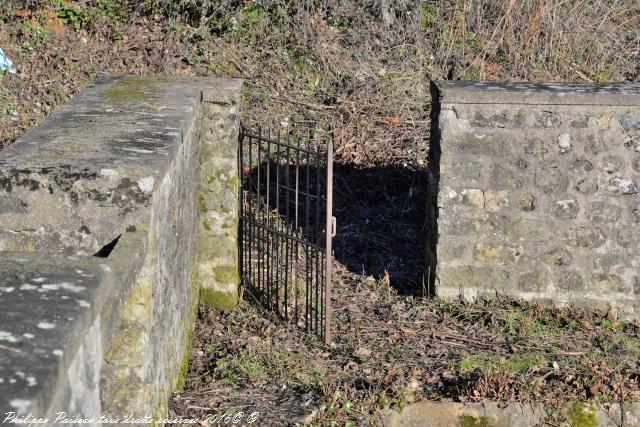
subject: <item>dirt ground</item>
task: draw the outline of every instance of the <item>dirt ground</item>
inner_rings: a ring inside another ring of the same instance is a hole
[[[483,399],[546,403],[552,426],[563,421],[557,404],[575,399],[606,403],[639,398],[640,329],[638,324],[618,322],[601,314],[503,300],[473,304],[449,303],[426,297],[423,285],[425,184],[429,133],[429,79],[460,79],[599,81],[640,80],[640,3],[632,0],[615,1],[591,0],[516,2],[506,0],[394,2],[390,13],[380,13],[373,1],[331,1],[327,2],[158,0],[145,2],[108,0],[0,2],[0,45],[17,66],[19,75],[0,74],[0,148],[12,142],[100,74],[163,74],[244,77],[243,117],[254,123],[311,121],[334,130],[336,137],[335,212],[339,226],[335,244],[334,344],[328,346],[246,301],[233,311],[200,310],[185,389],[174,395],[169,406],[172,415],[199,416],[222,409],[259,411],[261,425],[292,425],[304,419],[316,425],[375,425],[383,408],[399,408],[419,399],[450,399],[463,402]]]
[[[201,309],[196,329],[192,360],[185,390],[174,395],[170,405],[173,416],[204,418],[207,414],[228,410],[260,413],[260,425],[291,425],[305,421],[317,425],[376,425],[384,408],[400,409],[411,402],[423,399],[450,399],[461,402],[491,400],[544,403],[550,416],[549,426],[564,420],[558,407],[574,400],[594,401],[602,405],[639,398],[640,325],[620,323],[586,311],[554,308],[502,299],[470,305],[456,302],[448,303],[435,299],[400,295],[384,280],[352,273],[336,261],[334,339],[330,346],[245,301],[237,310],[214,311]]]

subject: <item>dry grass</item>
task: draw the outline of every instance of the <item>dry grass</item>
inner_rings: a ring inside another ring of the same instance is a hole
[[[66,2],[67,9],[91,10],[91,20],[81,29],[56,24],[61,2],[29,1],[35,15],[27,16],[15,2],[0,6],[0,43],[16,61],[24,75],[19,81],[9,76],[0,79],[0,97],[4,102],[4,111],[0,110],[0,134],[10,141],[30,127],[98,73],[116,72],[215,75],[231,75],[246,78],[245,114],[254,121],[313,119],[336,128],[338,158],[352,165],[395,164],[424,169],[428,135],[429,78],[523,80],[615,81],[640,77],[640,3],[634,0],[513,0],[369,1],[293,2],[278,0],[251,1],[161,0],[124,6],[114,0]],[[391,3],[390,12],[383,16],[377,4]],[[38,25],[45,30],[46,35],[37,35]]]
[[[233,311],[201,310],[192,351],[192,360],[184,391],[174,394],[170,404],[171,414],[202,419],[206,413],[232,408],[236,411],[259,411],[261,425],[296,425],[296,421],[306,418],[312,425],[378,425],[382,411],[388,408],[399,410],[415,401],[450,399],[461,402],[491,400],[544,404],[549,414],[548,425],[563,425],[562,407],[576,400],[587,400],[606,407],[614,402],[637,400],[640,396],[638,361],[640,342],[638,325],[613,321],[593,313],[501,299],[471,305],[399,296],[386,281],[356,275],[337,265],[334,305],[334,341],[330,346],[246,302]]]

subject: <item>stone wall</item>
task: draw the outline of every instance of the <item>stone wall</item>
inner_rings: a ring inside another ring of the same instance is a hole
[[[239,130],[239,87],[235,85],[213,92],[205,91],[203,99],[202,143],[200,155],[201,166],[200,177],[199,209],[200,217],[196,272],[200,286],[200,296],[203,301],[215,306],[222,307],[236,306],[238,299],[239,266],[238,259],[238,242],[237,238],[239,207],[238,151],[237,147]]]
[[[167,415],[167,399],[184,378],[198,300],[202,290],[219,285],[210,277],[200,273],[203,262],[218,266],[229,262],[231,249],[208,245],[210,252],[201,249],[209,234],[222,235],[235,243],[237,228],[226,226],[236,222],[235,193],[238,186],[231,180],[219,180],[216,195],[203,198],[203,193],[212,183],[205,178],[237,175],[237,163],[212,161],[210,155],[235,159],[240,82],[222,79],[150,77],[103,77],[45,120],[43,124],[0,153],[0,305],[0,413],[12,412],[55,420],[57,411],[92,421],[82,424],[99,425],[100,416],[160,419]],[[237,295],[237,276],[224,281],[226,295]]]
[[[589,85],[465,82],[437,82],[432,85],[433,101],[431,164],[433,201],[428,222],[429,234],[428,269],[438,297],[471,299],[481,296],[506,295],[527,299],[547,300],[560,304],[574,303],[605,310],[612,308],[622,317],[639,317],[640,301],[640,84]]]

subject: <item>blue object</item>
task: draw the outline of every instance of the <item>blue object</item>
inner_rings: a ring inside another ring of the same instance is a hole
[[[15,69],[11,60],[7,57],[2,49],[0,49],[0,71],[7,71],[13,74],[17,74]]]

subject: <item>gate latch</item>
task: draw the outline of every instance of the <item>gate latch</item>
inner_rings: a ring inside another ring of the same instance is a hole
[[[337,225],[336,218],[335,216],[332,216],[331,231],[331,236],[332,238],[336,236]]]

